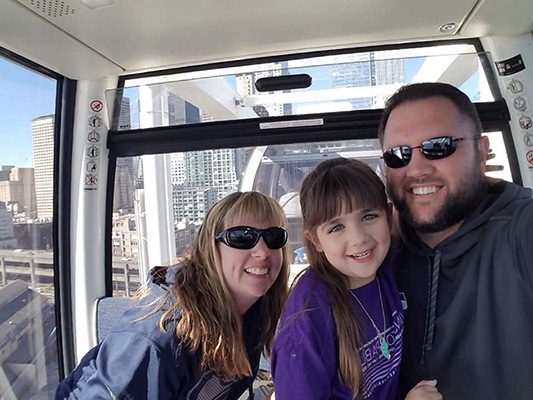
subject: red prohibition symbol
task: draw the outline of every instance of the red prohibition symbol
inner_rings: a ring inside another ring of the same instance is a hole
[[[533,165],[533,150],[531,150],[526,153],[526,158],[529,164]]]
[[[103,107],[103,102],[99,100],[94,100],[90,102],[90,109],[94,112],[98,112],[102,111]]]

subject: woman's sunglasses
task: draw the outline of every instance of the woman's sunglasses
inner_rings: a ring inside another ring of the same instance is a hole
[[[286,245],[288,237],[287,231],[281,227],[272,227],[265,229],[258,229],[246,226],[237,226],[225,230],[216,236],[215,240],[233,248],[240,249],[251,249],[256,246],[260,238],[263,237],[263,239],[268,248],[273,249],[279,249]]]
[[[391,168],[400,168],[408,165],[412,157],[412,150],[418,148],[425,157],[430,160],[435,160],[447,157],[453,154],[456,150],[458,141],[472,140],[476,140],[480,138],[480,135],[476,135],[469,138],[456,138],[449,136],[438,137],[426,140],[419,145],[414,147],[404,146],[398,146],[390,149],[383,153],[383,159],[386,165]]]

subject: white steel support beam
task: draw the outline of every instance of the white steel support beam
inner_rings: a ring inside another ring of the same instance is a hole
[[[257,114],[250,108],[241,107],[242,98],[228,83],[224,78],[216,77],[196,80],[192,81],[183,81],[168,83],[166,84],[167,90],[171,92],[197,107],[203,112],[207,113],[212,116],[217,120],[227,120],[257,117]]]

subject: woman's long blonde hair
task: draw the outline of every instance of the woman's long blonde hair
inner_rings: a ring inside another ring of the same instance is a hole
[[[252,370],[247,355],[242,332],[242,317],[239,313],[224,280],[219,253],[215,241],[216,235],[244,219],[253,219],[270,223],[274,226],[286,227],[286,220],[283,210],[277,201],[258,192],[237,192],[226,197],[214,205],[207,215],[198,233],[190,256],[182,263],[175,277],[175,283],[172,294],[177,300],[173,306],[165,312],[160,321],[161,327],[178,313],[182,314],[176,329],[176,335],[194,351],[201,350],[201,369],[212,369],[218,374],[231,378],[238,376],[252,376]],[[260,319],[261,327],[260,345],[265,346],[266,353],[270,356],[275,329],[287,296],[289,271],[289,255],[287,245],[282,250],[283,254],[281,270],[276,280],[264,296]]]
[[[384,185],[380,178],[376,174],[366,163],[352,159],[339,158],[322,162],[307,176],[302,184],[300,195],[304,229],[306,233],[304,240],[311,269],[326,283],[331,299],[333,315],[337,333],[339,361],[339,374],[342,382],[353,391],[354,398],[361,398],[363,376],[359,351],[361,344],[359,325],[350,306],[349,285],[347,277],[331,265],[323,253],[317,251],[311,239],[316,237],[316,230],[319,225],[336,217],[343,212],[349,213],[362,208],[386,210],[388,215],[388,203]]]

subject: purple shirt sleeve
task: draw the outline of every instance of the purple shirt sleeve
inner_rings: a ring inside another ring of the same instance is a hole
[[[335,342],[336,333],[335,326],[329,305],[330,301],[324,284],[311,274],[307,273],[298,283],[294,289],[286,305],[274,345],[272,357],[272,372],[275,385],[276,399],[280,400],[289,399],[329,399],[332,394],[332,383],[337,374],[337,352]]]

